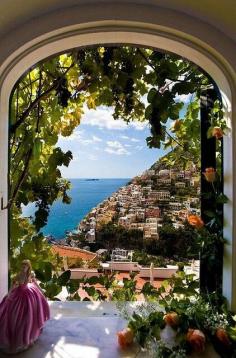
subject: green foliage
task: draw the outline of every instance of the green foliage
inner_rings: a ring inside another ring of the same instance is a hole
[[[154,267],[166,267],[167,264],[173,263],[173,261],[167,260],[162,256],[159,256],[149,255],[145,252],[136,250],[138,251],[134,251],[132,258],[132,259],[134,262],[138,262],[138,264],[145,266],[150,266],[151,263],[155,264],[154,265]]]
[[[140,230],[132,229],[129,230],[120,225],[110,222],[108,224],[104,224],[97,232],[96,241],[98,246],[106,249],[111,250],[117,247],[121,247],[125,249],[137,249],[144,248],[143,234]]]
[[[234,357],[236,352],[235,335],[235,320],[233,315],[228,310],[224,298],[215,294],[211,294],[204,296],[199,294],[198,285],[198,281],[194,279],[193,275],[186,275],[180,271],[176,276],[164,282],[160,288],[156,290],[148,283],[144,286],[142,291],[148,297],[153,293],[155,298],[155,304],[145,304],[138,306],[133,314],[125,314],[128,319],[128,325],[132,330],[134,334],[136,342],[142,347],[147,349],[151,355],[159,358],[172,357],[186,357],[190,355],[193,349],[187,341],[187,333],[189,329],[199,329],[206,337],[206,342],[210,341],[221,357]],[[172,325],[172,331],[175,337],[175,343],[171,344],[165,341],[162,331],[169,322],[165,320],[165,314],[175,314],[177,317],[176,325]],[[220,328],[226,331],[231,344],[226,345],[219,341],[216,336],[216,331]]]
[[[195,66],[173,54],[164,54],[154,50],[128,46],[116,47],[100,47],[76,49],[66,54],[62,54],[44,61],[33,67],[17,82],[13,92],[10,107],[10,179],[9,203],[11,222],[11,267],[14,272],[20,259],[27,257],[33,261],[33,266],[37,269],[39,265],[37,261],[57,263],[57,259],[53,257],[44,239],[38,232],[46,224],[51,204],[58,199],[69,205],[70,201],[67,192],[71,184],[62,178],[60,169],[62,165],[68,166],[72,158],[72,152],[64,152],[57,145],[59,136],[69,137],[79,124],[85,104],[90,109],[95,109],[100,105],[112,107],[114,120],[120,118],[126,121],[148,121],[150,125],[150,135],[147,139],[148,146],[160,148],[162,144],[173,149],[169,161],[173,164],[184,161],[187,167],[190,161],[199,164],[199,97],[202,90],[210,85],[210,80]],[[221,103],[217,100],[211,114],[211,124],[220,126],[225,130],[227,129],[222,117]],[[121,229],[116,228],[120,242],[129,242],[132,246],[137,242],[141,243],[140,233],[135,231],[131,232],[128,241]],[[27,205],[35,202],[36,209],[35,216],[31,221],[21,218],[22,204]],[[184,105],[181,101],[176,100],[176,96],[192,94],[192,101],[186,106],[186,115],[180,119],[180,112]],[[107,231],[106,245],[111,248],[108,236],[113,230]],[[219,196],[219,201],[225,201],[225,197]],[[146,106],[145,95],[147,95],[148,104]],[[170,127],[170,121],[175,125]],[[180,120],[177,127],[175,123]]]
[[[80,258],[67,258],[67,263],[69,268],[79,268],[83,267],[84,263],[82,259]]]
[[[61,293],[63,287],[67,285],[70,279],[71,273],[69,270],[64,272],[60,275],[58,275],[58,273],[53,272],[53,267],[51,263],[49,262],[40,262],[40,264],[39,268],[35,271],[37,279],[40,281],[40,286],[44,292],[46,296],[47,297],[51,300],[59,300],[56,296]]]
[[[19,203],[37,202],[40,217],[44,215],[42,222],[37,222],[38,228],[45,224],[48,212],[48,207],[56,198],[61,197],[67,202],[66,192],[68,183],[62,181],[59,166],[63,165],[67,166],[72,158],[71,152],[64,153],[56,145],[59,135],[69,136],[80,123],[84,104],[93,109],[100,105],[112,106],[114,110],[114,118],[122,118],[128,122],[134,120],[148,120],[151,125],[151,136],[147,140],[150,146],[160,146],[161,142],[165,141],[166,133],[166,122],[168,118],[174,120],[178,119],[183,103],[175,102],[175,96],[188,93],[195,93],[208,82],[205,76],[194,66],[174,55],[168,54],[161,54],[152,50],[125,46],[123,47],[102,47],[76,50],[45,61],[32,69],[20,79],[15,88],[11,104],[10,132],[11,170],[11,187],[10,200]],[[195,120],[196,109],[193,104],[189,111],[189,119]],[[146,92],[149,104],[146,109],[143,97]],[[191,121],[191,131],[196,126]]]
[[[198,259],[200,250],[200,244],[199,246],[198,236],[195,230],[185,221],[183,228],[174,229],[173,224],[163,224],[159,231],[159,239],[156,246],[155,254],[160,255],[178,260],[194,259]]]
[[[27,218],[23,218],[20,216],[18,208],[14,206],[11,211],[10,231],[11,239],[10,253],[11,263],[11,274],[13,275],[18,272],[21,261],[28,258],[31,262],[34,270],[38,270],[42,262],[50,262],[53,268],[56,269],[62,265],[61,259],[57,256],[53,255],[51,248],[42,234],[36,233],[34,227]]]

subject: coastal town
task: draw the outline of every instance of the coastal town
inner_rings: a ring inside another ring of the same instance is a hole
[[[158,240],[158,233],[159,229],[162,225],[163,217],[168,216],[176,229],[183,226],[183,224],[190,212],[198,215],[200,214],[199,203],[200,186],[199,185],[199,175],[194,167],[188,170],[168,169],[161,165],[157,163],[140,175],[132,179],[128,185],[121,187],[118,191],[91,210],[79,224],[77,230],[69,233],[69,237],[75,237],[83,234],[84,238],[88,245],[96,241],[96,232],[110,222],[114,222],[128,230],[133,229],[141,230],[144,239],[153,239]],[[73,240],[69,242],[73,245]]]
[[[119,275],[137,271],[140,280],[148,279],[152,276],[153,284],[158,284],[158,280],[170,277],[178,268],[175,261],[167,260],[161,260],[159,265],[154,255],[145,255],[152,257],[148,260],[139,262],[135,249],[128,250],[120,245],[109,250],[99,246],[98,238],[109,223],[116,228],[122,228],[127,233],[139,233],[142,242],[158,243],[160,230],[164,227],[164,222],[169,221],[175,230],[184,229],[187,217],[190,213],[200,215],[200,187],[198,170],[193,166],[187,169],[179,168],[170,168],[161,161],[157,161],[147,170],[140,175],[135,177],[126,185],[121,188],[90,211],[78,225],[77,229],[67,233],[66,238],[58,242],[50,239],[54,253],[63,258],[64,269],[71,269],[73,278],[88,277],[101,274],[101,272],[111,272],[116,271]],[[198,274],[199,268],[199,261],[190,260],[186,258],[185,262],[186,270]],[[150,267],[154,270],[150,274]],[[112,234],[109,240],[113,240]]]

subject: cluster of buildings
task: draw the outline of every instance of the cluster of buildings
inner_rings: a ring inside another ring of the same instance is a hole
[[[146,282],[150,282],[155,288],[159,287],[162,280],[167,279],[175,275],[178,269],[178,265],[167,265],[164,267],[155,267],[152,263],[149,265],[141,265],[132,259],[133,255],[133,251],[121,249],[117,248],[113,250],[109,261],[102,262],[101,259],[103,255],[108,250],[100,249],[95,253],[83,249],[59,245],[52,245],[52,251],[56,254],[63,258],[63,270],[71,270],[71,279],[78,279],[94,277],[98,277],[107,274],[107,275],[114,274],[117,284],[116,288],[123,288],[123,278],[130,279],[130,272],[136,273],[135,277],[137,294]],[[199,261],[192,260],[192,262],[184,266],[184,271],[188,274],[194,274],[198,279],[199,275]],[[83,289],[77,290],[81,298],[88,297]],[[83,261],[83,266],[77,267],[76,264],[77,260]],[[97,267],[93,267],[93,262],[98,262]],[[99,290],[103,290],[105,288],[99,285]],[[75,266],[70,266],[72,265],[74,260]]]
[[[176,272],[177,266],[168,265],[164,267],[143,266],[133,261],[133,251],[124,250],[124,248],[118,248],[112,251],[109,260],[107,257],[108,250],[99,248],[95,253],[90,251],[90,244],[96,242],[96,232],[102,228],[104,224],[113,223],[122,226],[128,230],[134,229],[139,230],[143,233],[143,238],[147,240],[158,240],[159,236],[159,231],[168,216],[176,228],[183,226],[185,220],[190,212],[200,214],[199,204],[200,206],[200,179],[196,169],[192,168],[188,170],[172,169],[168,169],[162,166],[158,162],[150,169],[145,171],[143,174],[132,179],[130,183],[123,187],[90,211],[88,215],[81,221],[77,229],[67,234],[67,238],[59,243],[51,240],[52,248],[53,252],[63,258],[63,263],[64,269],[70,269],[73,280],[85,277],[97,276],[107,273],[116,272],[117,280],[122,280],[124,277],[129,278],[129,272],[133,271],[137,273],[136,277],[139,289],[149,280],[154,286],[158,287],[160,279],[170,278]],[[186,272],[190,273],[199,274],[199,262],[198,267],[195,263],[184,268]],[[83,235],[87,243],[82,249],[78,247],[78,239]]]
[[[136,177],[127,185],[121,188],[110,197],[91,210],[89,214],[81,221],[78,227],[78,234],[83,233],[88,244],[96,242],[96,231],[100,229],[104,224],[111,222],[122,226],[128,230],[135,229],[142,231],[144,239],[159,239],[158,232],[163,223],[163,217],[169,217],[176,228],[182,227],[187,215],[191,212],[200,215],[199,202],[200,187],[199,183],[200,179],[195,167],[187,170],[173,169],[168,169],[162,166],[158,162],[153,165],[151,169],[147,170],[141,175]]]

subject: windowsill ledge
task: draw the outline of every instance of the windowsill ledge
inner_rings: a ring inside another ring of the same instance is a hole
[[[120,315],[115,303],[111,302],[68,302],[50,301],[51,319],[46,323],[43,331],[37,342],[28,350],[20,354],[15,355],[10,357],[27,358],[59,358],[63,357],[68,358],[117,358],[121,357],[132,358],[136,357],[141,358],[148,358],[147,352],[141,352],[137,355],[139,349],[136,344],[128,350],[123,351],[118,348],[116,332],[126,327],[126,322]],[[193,358],[218,358],[219,356],[213,351],[211,347],[207,347],[207,350],[201,355],[192,355]],[[128,308],[132,311],[137,303],[130,303]],[[1,355],[2,358],[6,356]]]

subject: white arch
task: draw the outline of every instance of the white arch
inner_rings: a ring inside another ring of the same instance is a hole
[[[227,117],[228,123],[234,127],[232,103],[236,96],[236,83],[235,74],[229,63],[221,54],[204,42],[186,34],[163,26],[158,26],[145,23],[118,21],[101,21],[84,24],[69,26],[47,33],[28,42],[9,55],[0,68],[0,153],[1,157],[0,164],[0,193],[6,204],[8,185],[7,181],[8,151],[8,131],[9,99],[12,89],[16,81],[28,68],[46,57],[75,47],[102,44],[132,44],[158,48],[178,54],[190,60],[201,67],[210,74],[217,84],[222,94],[224,109]],[[236,164],[233,159],[233,151],[236,141],[234,129],[230,136],[225,139],[225,160],[224,164],[225,178],[225,194],[232,200],[225,208],[226,223],[225,228],[225,236],[228,240],[224,257],[223,291],[231,306],[236,308],[236,245],[232,238],[236,236],[236,225],[232,219],[236,208],[235,185],[233,180],[236,176]],[[7,211],[3,209],[0,213],[0,297],[7,292],[8,274]]]

